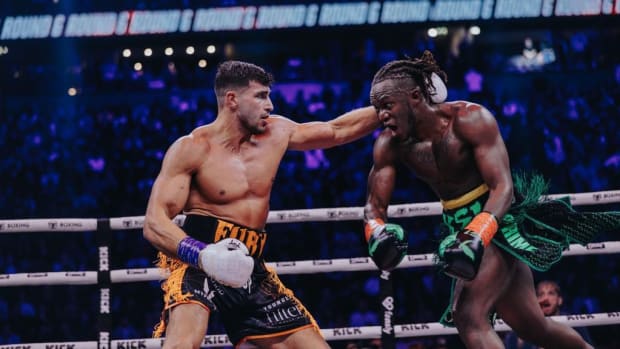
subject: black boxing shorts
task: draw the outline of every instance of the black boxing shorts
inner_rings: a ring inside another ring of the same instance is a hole
[[[272,269],[266,267],[264,260],[261,258],[267,233],[261,232],[213,217],[197,215],[188,215],[183,226],[186,233],[194,238],[209,243],[213,243],[225,238],[236,238],[245,243],[255,260],[255,266],[250,280],[243,288],[233,288],[222,285],[207,275],[201,270],[160,253],[158,267],[170,269],[170,276],[162,284],[164,295],[164,307],[161,320],[154,333],[154,338],[164,335],[170,309],[179,304],[193,303],[201,305],[208,311],[219,311],[225,328],[231,342],[236,346],[248,340],[275,337],[298,331],[307,328],[314,328],[318,333],[319,329],[313,318],[290,289],[286,288]]]

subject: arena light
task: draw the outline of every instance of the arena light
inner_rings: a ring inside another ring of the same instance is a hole
[[[449,29],[448,31],[448,27],[442,26],[436,28],[438,36],[444,36],[448,35]]]
[[[201,68],[205,68],[207,65],[207,61],[204,59],[202,59],[198,61],[198,66]]]
[[[76,88],[72,87],[67,90],[67,94],[70,96],[74,96],[78,93],[77,92]]]
[[[195,48],[192,46],[188,46],[185,51],[187,55],[193,55],[195,51]]]
[[[437,37],[438,33],[438,32],[436,28],[430,28],[429,30],[428,28],[427,34],[428,36],[433,38]]]
[[[130,49],[124,49],[122,52],[123,57],[127,57],[126,58],[130,57],[132,53]]]
[[[167,47],[166,49],[165,47],[164,54],[167,56],[171,56],[174,52],[174,51],[172,47]]]
[[[479,35],[481,32],[481,30],[479,26],[473,26],[469,28],[469,33],[472,35]]]
[[[216,48],[215,45],[208,45],[206,51],[207,49],[207,53],[212,54],[216,52]]]
[[[142,64],[140,62],[136,62],[134,65],[134,70],[137,71],[141,71],[142,69]]]
[[[153,52],[151,48],[146,48],[144,51],[144,56],[149,57],[151,56]]]

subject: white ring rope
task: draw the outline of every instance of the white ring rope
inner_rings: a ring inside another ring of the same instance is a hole
[[[69,231],[92,231],[96,229],[97,219],[54,218],[52,219],[36,219],[0,220],[0,233],[31,232]],[[267,223],[279,223],[325,221],[336,221],[359,220],[363,219],[363,207],[339,207],[337,208],[326,208],[270,211],[268,217]],[[620,202],[620,190],[614,190],[583,193],[561,194],[548,195],[548,197],[554,199],[568,196],[574,206],[607,204]],[[388,209],[388,216],[393,218],[420,216],[432,216],[441,214],[442,208],[440,202],[429,202],[427,203],[419,203],[390,205]],[[143,227],[144,216],[130,216],[124,217],[110,218],[110,229],[115,230],[139,229]],[[174,220],[177,225],[183,225],[185,215],[178,215]]]
[[[574,327],[611,325],[620,324],[620,312],[611,312],[607,313],[600,313],[552,316],[552,320]],[[437,322],[431,323],[419,323],[394,325],[395,338],[402,338],[443,335],[452,335],[457,334],[456,328],[445,327]],[[362,326],[360,327],[350,327],[326,329],[320,330],[327,341],[361,339],[371,339],[381,337],[381,326]],[[6,345],[0,345],[0,349],[97,349],[97,341],[84,341],[80,342],[29,343]],[[142,338],[140,339],[133,339],[111,340],[111,348],[118,349],[131,349],[135,348],[146,349],[161,349],[164,338]],[[205,336],[202,346],[215,347],[223,347],[232,345],[225,334]],[[511,331],[511,328],[499,318],[495,324],[494,329],[499,332]]]
[[[378,270],[368,257],[266,263],[280,274],[302,274],[326,272]],[[99,283],[97,271],[67,271],[59,272],[0,274],[0,287],[30,285],[80,285],[95,284]],[[0,233],[66,231],[95,231],[98,227],[98,219],[64,219],[40,219],[0,220]],[[158,349],[162,347],[163,339],[144,338],[138,339],[109,340],[109,338],[100,338],[98,341],[35,343],[0,345],[0,349],[98,349],[102,341],[110,343],[110,348],[123,349]],[[268,223],[322,221],[361,220],[363,216],[363,207],[343,207],[337,208],[275,211],[269,212]],[[620,324],[620,312],[556,316],[551,317],[556,321],[575,327]],[[393,325],[393,333],[395,338],[457,334],[456,329],[445,327],[439,323],[420,323],[416,324]],[[372,339],[382,337],[382,326],[365,326],[328,329],[321,330],[326,340]],[[161,280],[167,277],[166,273],[156,268],[110,270],[110,283],[149,281]],[[584,193],[548,195],[552,198],[569,197],[573,205],[586,205],[603,204],[620,202],[620,190]],[[439,215],[443,211],[439,202],[396,205],[389,206],[388,217],[406,217]],[[562,254],[566,256],[620,253],[620,240],[587,244],[587,246],[572,245]],[[144,216],[109,218],[110,230],[126,230],[143,228]],[[398,268],[426,267],[434,265],[434,254],[420,254],[408,255]],[[231,345],[226,335],[219,334],[206,336],[202,346],[222,347]],[[500,319],[496,322],[495,329],[499,331],[510,331],[509,327]],[[180,215],[173,220],[179,225],[183,224],[186,216]],[[109,336],[109,332],[99,332],[100,336]]]
[[[326,259],[322,260],[309,260],[267,263],[268,266],[274,268],[278,274],[312,274],[316,273],[366,271],[379,269],[368,257],[356,257],[354,258]],[[34,285],[90,285],[98,283],[98,276],[96,271],[64,271],[60,272],[46,272],[28,273],[0,274],[0,287]],[[136,268],[134,269],[119,269],[110,271],[110,282],[115,283],[153,281],[165,279],[169,275],[157,268]],[[608,241],[604,242],[591,243],[585,246],[573,244],[562,254],[565,256],[609,254],[620,253],[620,241]],[[409,268],[434,266],[434,254],[419,254],[417,255],[408,255],[397,268]]]

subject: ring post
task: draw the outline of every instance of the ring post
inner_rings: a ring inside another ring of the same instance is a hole
[[[97,283],[99,287],[100,305],[98,317],[98,349],[111,349],[110,337],[111,327],[110,302],[110,290],[111,286],[109,253],[110,237],[111,232],[110,221],[108,218],[97,219],[96,241],[98,248],[98,266]]]
[[[395,349],[394,315],[395,303],[393,293],[393,280],[390,271],[381,270],[379,287],[380,285],[380,294],[381,306],[383,314],[382,319],[381,336],[382,349]]]

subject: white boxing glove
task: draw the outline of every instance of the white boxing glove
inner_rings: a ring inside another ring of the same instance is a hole
[[[215,243],[209,244],[199,252],[199,266],[206,274],[225,286],[236,288],[244,286],[249,280],[254,267],[254,262],[253,258],[249,256],[249,252],[247,248],[241,241],[231,238],[226,238]]]

